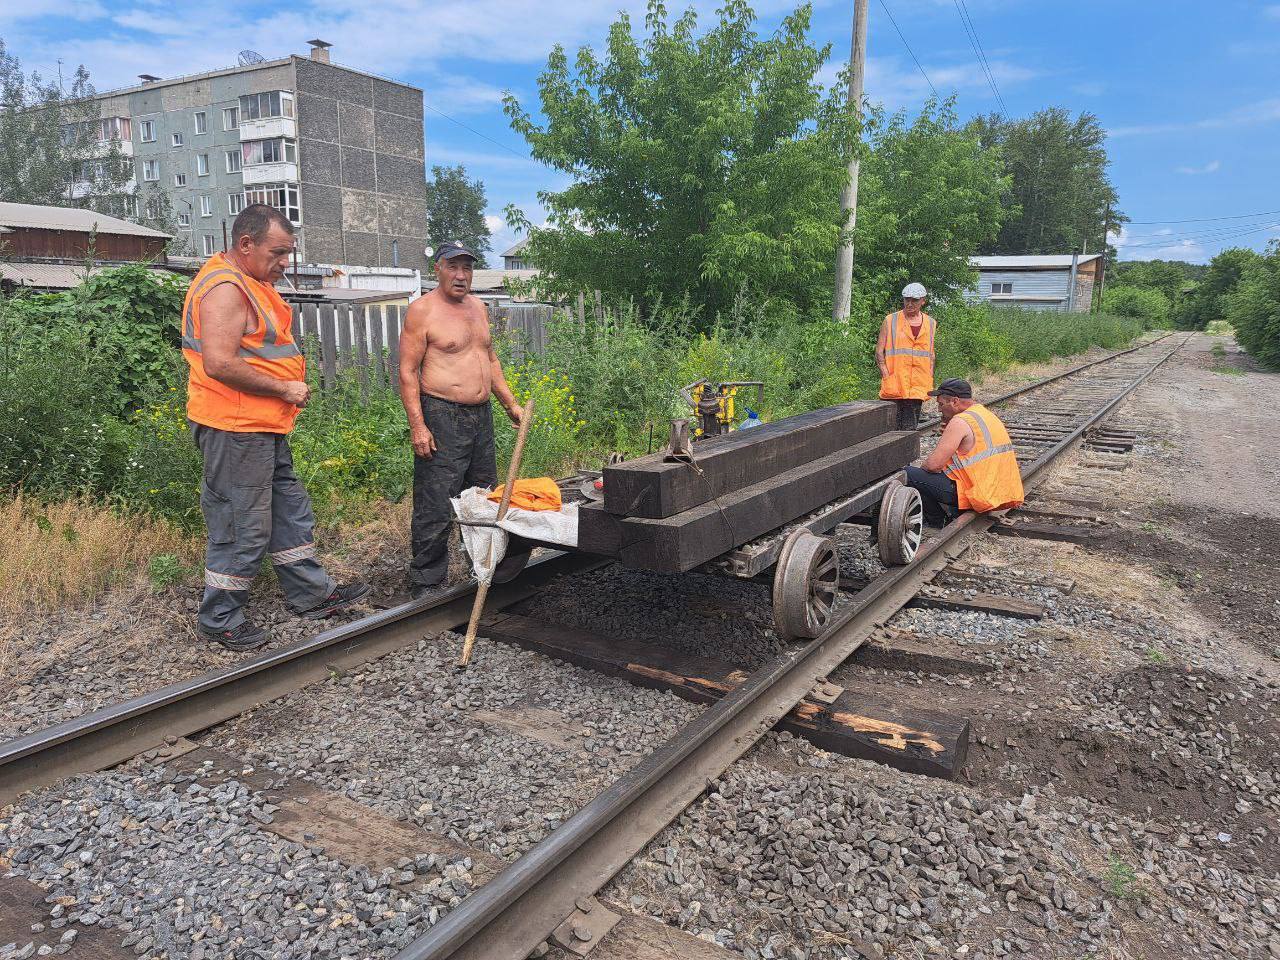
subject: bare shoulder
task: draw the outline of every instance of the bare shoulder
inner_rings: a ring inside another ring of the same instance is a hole
[[[234,283],[228,281],[218,283],[202,295],[199,300],[202,322],[246,323],[254,317],[245,293]]]
[[[468,294],[465,302],[469,315],[487,321],[489,317],[488,305],[482,300],[474,294]]]

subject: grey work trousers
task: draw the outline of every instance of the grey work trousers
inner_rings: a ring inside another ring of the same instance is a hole
[[[475,405],[462,404],[423,394],[421,404],[424,420],[437,445],[432,457],[415,457],[411,538],[412,558],[407,578],[411,587],[429,587],[441,584],[447,575],[449,537],[452,518],[451,498],[474,486],[493,488],[497,482],[496,455],[491,403],[487,400]]]
[[[327,598],[337,586],[317,560],[313,537],[314,517],[307,492],[295,474],[289,442],[284,434],[253,432],[229,432],[191,422],[193,437],[203,456],[201,506],[207,528],[206,585],[198,616],[199,626],[213,633],[234,628],[244,621],[249,588],[268,552],[288,603],[298,612],[315,606]]]

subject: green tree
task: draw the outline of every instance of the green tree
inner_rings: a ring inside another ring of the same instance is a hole
[[[480,256],[482,266],[490,247],[490,232],[485,220],[486,197],[483,183],[479,179],[469,180],[464,166],[445,167],[436,165],[432,169],[432,179],[427,186],[428,201],[427,214],[428,235],[432,246],[438,246],[449,241],[461,241]]]
[[[548,211],[548,226],[533,231],[519,210],[508,209],[510,222],[529,231],[528,255],[546,274],[543,285],[560,294],[600,288],[608,296],[644,304],[687,299],[711,317],[744,291],[786,299],[803,307],[830,298],[834,253],[842,222],[838,201],[856,131],[840,93],[824,91],[815,78],[830,52],[809,43],[810,8],[800,7],[766,40],[753,31],[755,16],[745,0],[727,0],[711,30],[699,35],[693,10],[671,22],[661,1],[651,0],[646,19],[647,37],[638,40],[625,13],[612,25],[602,56],[583,46],[572,65],[562,46],[554,48],[539,79],[540,106],[547,123],[539,125],[512,94],[504,102],[513,127],[527,139],[534,157],[574,179],[567,188],[538,195]]]
[[[1106,228],[1113,230],[1129,220],[1117,210],[1117,195],[1109,179],[1104,130],[1095,115],[1082,113],[1074,119],[1066,109],[1054,106],[1021,120],[1010,120],[995,114],[971,120],[970,129],[986,147],[999,147],[1012,182],[1006,203],[1014,213],[1003,225],[998,236],[982,252],[1010,254],[1059,254],[1087,250],[1103,252]]]
[[[1186,330],[1204,330],[1210,322],[1225,318],[1227,311],[1227,298],[1235,289],[1246,269],[1259,259],[1259,254],[1249,248],[1230,248],[1222,251],[1212,259],[1203,278],[1194,291],[1183,300],[1175,318],[1175,327]]]
[[[1169,320],[1171,305],[1169,299],[1160,289],[1123,285],[1108,287],[1103,295],[1102,302],[1103,312],[1119,316],[1134,317],[1142,320],[1146,328],[1163,327]]]
[[[38,73],[25,74],[17,58],[8,53],[0,38],[0,200],[33,204],[89,207],[114,216],[130,216],[137,212],[130,187],[132,168],[112,130],[103,128],[99,104],[93,98],[94,90],[84,66],[78,67],[66,92],[59,82],[45,81]]]
[[[1158,290],[1173,304],[1177,304],[1183,296],[1206,272],[1206,266],[1182,261],[1153,260],[1149,261],[1125,261],[1108,264],[1107,284],[1121,286]]]
[[[959,128],[952,99],[939,104],[929,102],[909,126],[901,113],[887,118],[874,109],[867,119],[868,156],[861,166],[855,259],[855,289],[864,302],[868,300],[875,320],[899,300],[901,288],[908,282],[921,281],[937,301],[972,286],[978,277],[969,264],[969,255],[992,241],[1000,228],[1003,195],[1009,188],[1009,179],[1003,175],[997,151],[985,150],[972,132]]]
[[[1266,256],[1252,258],[1244,267],[1238,283],[1225,297],[1226,310],[1225,319],[1234,327],[1239,344],[1265,366],[1274,370],[1280,370],[1280,241],[1272,241]]]

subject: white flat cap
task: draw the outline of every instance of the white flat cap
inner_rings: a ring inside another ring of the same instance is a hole
[[[902,289],[902,296],[906,298],[927,298],[927,293],[926,289],[922,284],[917,282],[912,282]]]

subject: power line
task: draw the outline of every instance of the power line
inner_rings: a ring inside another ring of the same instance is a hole
[[[975,55],[980,69],[992,90],[995,96],[1001,112],[1008,119],[1008,112],[978,38],[976,29],[967,15],[967,6],[962,8],[963,0],[952,0],[960,18],[967,37]]]
[[[1233,232],[1225,232],[1218,235],[1208,236],[1194,236],[1190,235],[1170,236],[1146,242],[1134,243],[1122,243],[1116,246],[1119,251],[1134,249],[1146,249],[1171,247],[1186,243],[1219,243],[1230,240],[1269,230],[1275,230],[1280,229],[1280,221],[1251,227]]]
[[[1154,225],[1208,222],[1226,220],[1249,219],[1267,216],[1280,215],[1280,209],[1255,213],[1214,217],[1180,219],[1176,220],[1157,220],[1143,221],[1131,220],[1127,223],[1141,225]]]
[[[937,91],[901,30],[895,18],[887,5],[886,0],[880,0],[880,4],[884,10],[904,46],[910,55],[920,73],[930,88],[935,99],[939,98]]]
[[[519,152],[479,131],[433,106],[424,100],[424,106],[429,110],[441,116],[477,136],[514,155],[528,162],[541,165],[539,161]]]

